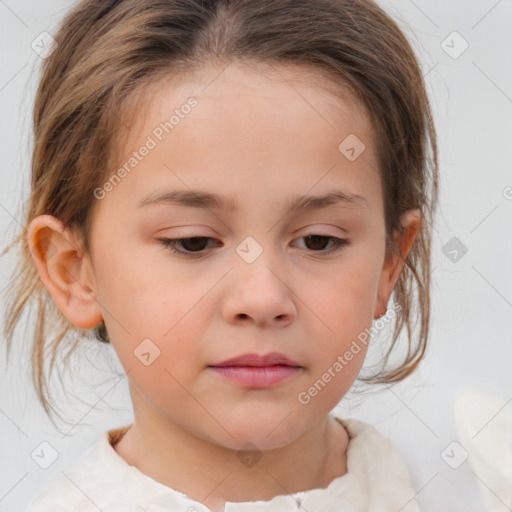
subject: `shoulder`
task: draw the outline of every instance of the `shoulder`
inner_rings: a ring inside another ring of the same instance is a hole
[[[382,434],[372,425],[361,420],[352,418],[344,419],[337,417],[335,418],[344,426],[349,438],[349,448],[359,457],[371,457],[374,464],[384,457],[391,457],[393,462],[397,462],[397,467],[402,468],[403,464],[391,441],[387,437]]]
[[[100,509],[104,512],[115,512],[125,510],[123,500],[113,494],[121,488],[118,484],[122,478],[124,469],[130,468],[115,452],[112,446],[112,441],[117,440],[128,427],[127,426],[103,432],[98,438],[95,444],[86,449],[74,462],[59,473],[35,498],[24,512],[96,512]]]
[[[347,450],[347,462],[348,472],[362,484],[369,483],[371,502],[375,509],[381,510],[378,505],[388,501],[395,503],[402,512],[414,512],[418,510],[415,498],[415,493],[411,485],[408,471],[403,461],[391,441],[370,424],[353,418],[343,419],[335,417],[343,425],[349,437],[349,442]]]

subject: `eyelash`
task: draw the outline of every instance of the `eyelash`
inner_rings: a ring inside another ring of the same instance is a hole
[[[201,251],[192,252],[188,252],[180,250],[176,248],[177,244],[185,240],[202,239],[215,240],[211,237],[196,236],[192,237],[188,237],[172,239],[170,238],[156,238],[169,252],[192,258],[204,255]],[[327,255],[335,252],[339,252],[351,244],[351,242],[347,239],[341,239],[334,236],[310,234],[300,238],[317,237],[330,239],[333,241],[334,247],[328,250],[314,251],[311,252],[325,254]]]

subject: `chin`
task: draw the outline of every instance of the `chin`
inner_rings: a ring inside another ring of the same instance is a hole
[[[279,414],[274,418],[270,417],[262,418],[255,412],[252,416],[223,422],[223,426],[226,430],[217,425],[214,431],[216,435],[212,437],[207,435],[204,438],[209,441],[229,449],[239,450],[247,444],[254,445],[254,450],[258,449],[262,451],[278,449],[291,443],[299,437],[303,432],[300,425],[295,425],[289,420],[293,415],[288,416],[283,422],[283,415]]]

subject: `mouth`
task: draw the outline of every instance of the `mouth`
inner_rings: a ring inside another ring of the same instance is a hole
[[[266,355],[253,354],[255,353],[241,355],[209,366],[214,372],[232,383],[243,387],[256,388],[266,388],[271,387],[300,373],[304,368],[296,362],[281,353],[274,352]]]
[[[273,352],[268,354],[262,355],[254,353],[247,353],[221,362],[215,363],[209,366],[218,367],[244,366],[259,367],[267,367],[277,365],[282,365],[300,367],[302,366],[300,364],[290,359],[284,354],[276,352]]]

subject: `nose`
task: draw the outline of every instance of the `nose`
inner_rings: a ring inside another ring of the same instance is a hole
[[[234,324],[253,324],[259,327],[284,327],[293,322],[297,314],[295,302],[296,298],[287,280],[287,275],[278,269],[271,268],[269,259],[261,255],[256,261],[249,263],[242,261],[237,262],[234,269],[230,272],[227,280],[222,308],[222,313],[227,322]]]

